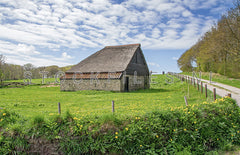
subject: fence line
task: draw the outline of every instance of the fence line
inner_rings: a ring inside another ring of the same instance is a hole
[[[175,75],[174,76],[182,81],[186,81],[186,83],[189,83],[195,87],[193,88],[196,88],[196,84],[195,82],[197,78],[197,88],[199,92],[199,83],[201,79],[199,80],[198,78],[184,75],[176,73],[174,73],[170,72],[171,75]],[[213,88],[212,93],[213,91],[212,97],[215,102],[216,99],[216,93],[217,89],[215,88]],[[205,84],[205,96],[207,99],[209,95],[208,94],[207,84]],[[203,93],[203,83],[201,80],[201,93]],[[230,93],[228,94],[226,95],[230,97],[231,97],[231,93]]]

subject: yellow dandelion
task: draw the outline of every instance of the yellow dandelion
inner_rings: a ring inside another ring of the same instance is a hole
[[[0,121],[1,122],[4,120],[2,119]]]
[[[237,133],[240,133],[240,131],[237,131]]]
[[[3,116],[7,115],[5,114],[7,113],[3,113]]]
[[[198,131],[198,129],[195,129],[195,131]]]
[[[235,135],[232,134],[231,136],[233,137]]]
[[[139,146],[142,147],[142,145]]]
[[[72,119],[77,120],[79,119],[75,117]]]
[[[173,131],[175,132],[177,130],[174,129]]]
[[[172,141],[172,139],[169,140]]]
[[[219,138],[216,139],[219,140]]]
[[[158,134],[157,136],[156,134],[156,138],[159,138]]]
[[[139,117],[136,117],[136,121],[138,118]]]
[[[187,129],[184,129],[185,132]]]
[[[126,131],[128,131],[128,128],[125,128]]]
[[[118,135],[118,132],[115,132],[116,135]]]
[[[118,137],[119,136],[115,136],[116,140]]]

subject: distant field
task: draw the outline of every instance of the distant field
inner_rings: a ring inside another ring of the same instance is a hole
[[[50,115],[54,115],[58,113],[58,102],[61,102],[62,113],[66,113],[67,110],[79,116],[110,114],[112,107],[112,100],[115,100],[115,108],[116,114],[126,116],[137,115],[141,115],[158,109],[162,110],[184,106],[185,107],[184,96],[188,94],[188,87],[186,83],[181,83],[178,79],[174,79],[174,83],[168,85],[165,81],[167,76],[161,75],[157,75],[155,79],[154,79],[157,84],[153,84],[149,90],[141,90],[133,92],[125,93],[102,91],[88,91],[66,92],[61,92],[58,85],[51,85],[50,87],[46,85],[40,85],[27,86],[20,88],[4,88],[0,89],[0,107],[14,111],[26,117],[32,117],[38,115],[42,115],[46,116]],[[206,98],[194,88],[190,85],[189,104],[197,104],[207,100]],[[36,82],[37,80],[32,82]]]
[[[56,83],[56,80],[55,78],[45,78],[44,80],[44,84],[55,83]],[[25,81],[22,79],[18,80],[8,80],[4,81],[4,83],[15,82],[21,82],[19,83],[27,82],[25,83],[29,82],[25,80]],[[42,79],[32,79],[31,82],[33,84],[42,84]],[[59,81],[59,79],[57,79],[58,83]]]
[[[239,88],[240,88],[240,79],[237,79],[229,78],[225,76],[219,74],[213,73],[212,74],[212,81],[221,83],[232,86]],[[202,79],[209,80],[210,78],[210,73],[206,72],[202,72],[201,75],[202,73]],[[180,73],[182,74],[192,76],[192,72],[182,72],[184,73]],[[199,73],[197,72],[196,73],[196,74],[199,78]]]

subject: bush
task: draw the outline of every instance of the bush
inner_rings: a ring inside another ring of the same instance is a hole
[[[240,111],[234,100],[230,98],[222,98],[210,103],[205,102],[194,106],[170,108],[164,111],[153,111],[142,116],[138,116],[126,119],[117,115],[104,115],[100,117],[92,117],[78,118],[68,112],[63,118],[59,115],[51,117],[47,119],[42,117],[35,117],[32,124],[26,128],[20,128],[28,123],[19,118],[14,114],[5,111],[0,113],[0,119],[4,117],[5,123],[3,125],[9,128],[8,130],[1,127],[2,130],[0,140],[1,148],[0,153],[9,153],[30,152],[31,148],[36,148],[32,145],[39,145],[38,142],[43,141],[46,145],[50,145],[53,149],[49,151],[57,151],[63,154],[180,154],[205,154],[207,151],[210,154],[216,154],[218,150],[223,150],[230,151],[240,144]],[[15,137],[10,135],[9,133],[14,133]],[[17,139],[18,143],[13,140]],[[20,130],[28,130],[24,132]]]

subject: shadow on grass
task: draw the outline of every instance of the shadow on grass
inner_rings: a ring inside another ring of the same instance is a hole
[[[143,89],[130,92],[125,92],[128,93],[154,93],[167,92],[171,92],[171,90],[163,89],[156,89],[150,88],[152,89]]]

